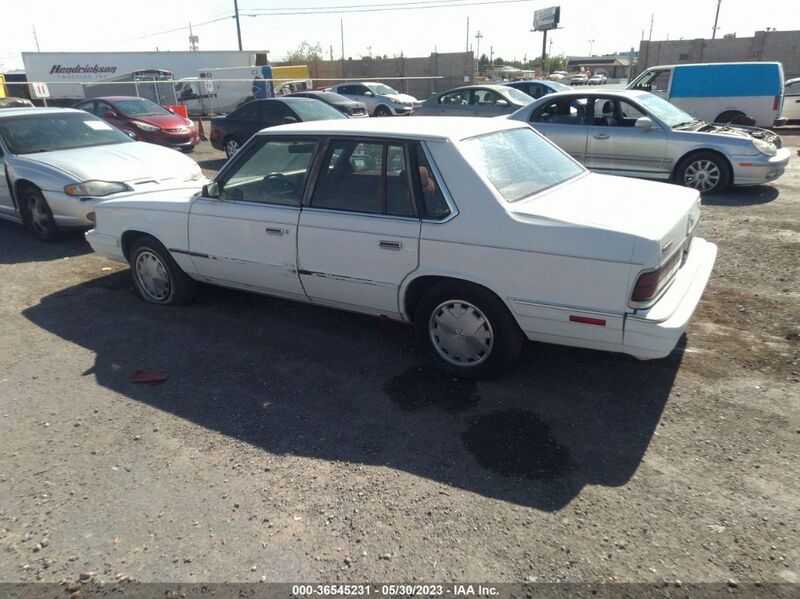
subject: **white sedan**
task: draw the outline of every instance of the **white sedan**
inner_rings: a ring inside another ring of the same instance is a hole
[[[53,108],[0,109],[0,218],[23,223],[33,235],[45,241],[55,241],[63,229],[92,227],[95,203],[100,199],[130,196],[138,192],[164,189],[187,188],[193,192],[199,190],[206,181],[198,164],[190,158],[172,149],[132,140],[129,136],[97,117],[81,110]]]
[[[130,264],[135,285],[143,300],[161,305],[191,301],[199,281],[390,318],[415,324],[420,339],[438,368],[457,376],[479,379],[512,365],[525,339],[625,353],[644,359],[668,356],[686,328],[707,283],[716,255],[716,246],[694,235],[701,208],[697,190],[591,173],[524,123],[510,120],[432,117],[418,120],[382,119],[321,121],[275,127],[258,132],[199,194],[157,193],[97,204],[97,227],[85,235],[97,253]]]

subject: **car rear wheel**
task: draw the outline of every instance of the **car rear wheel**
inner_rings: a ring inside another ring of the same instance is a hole
[[[374,116],[381,117],[392,116],[392,112],[386,105],[380,105],[376,107],[374,112]]]
[[[415,313],[415,323],[418,341],[425,347],[435,366],[447,374],[461,378],[474,379],[487,378],[509,369],[514,363],[522,347],[523,334],[505,305],[493,294],[484,288],[468,284],[447,281],[434,285],[422,296]]]
[[[239,140],[233,137],[230,137],[225,140],[224,145],[225,152],[227,157],[230,158],[237,153],[240,148],[240,144]]]
[[[156,304],[173,305],[186,303],[192,300],[196,293],[197,283],[181,269],[163,245],[153,238],[146,236],[138,239],[133,243],[129,255],[131,270],[134,284],[139,294],[145,301]]]
[[[688,157],[681,162],[677,172],[677,182],[685,186],[696,189],[704,194],[713,194],[722,192],[729,186],[731,176],[730,168],[725,160],[719,155],[709,152],[701,152]]]
[[[60,236],[60,229],[55,221],[51,210],[41,190],[32,185],[28,185],[23,188],[21,196],[21,215],[25,226],[34,236],[43,241],[49,242],[56,241]]]

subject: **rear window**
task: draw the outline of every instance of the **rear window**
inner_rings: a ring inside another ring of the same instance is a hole
[[[573,178],[586,171],[583,167],[530,128],[520,128],[487,134],[465,140],[462,144],[462,152],[477,171],[487,177],[507,202],[515,202]]]
[[[304,122],[309,121],[333,119],[342,119],[347,117],[337,110],[329,105],[317,99],[297,99],[287,103]]]

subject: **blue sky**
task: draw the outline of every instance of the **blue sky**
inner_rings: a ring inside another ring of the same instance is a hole
[[[541,54],[541,34],[530,32],[533,10],[556,4],[552,2],[525,1],[473,4],[476,0],[438,0],[443,8],[422,8],[428,0],[407,0],[404,4],[387,0],[260,0],[239,0],[241,15],[253,14],[253,10],[289,9],[277,12],[292,12],[304,7],[378,6],[403,6],[405,10],[327,14],[241,16],[244,49],[270,51],[271,60],[277,60],[302,41],[319,42],[327,56],[332,45],[335,59],[340,56],[340,19],[344,20],[346,56],[358,57],[366,54],[421,56],[434,52],[463,51],[466,46],[466,19],[470,18],[470,45],[476,46],[475,32],[481,30],[480,53],[493,49],[495,57],[520,58]],[[0,42],[0,69],[21,68],[20,52],[37,50],[32,33],[35,25],[41,51],[188,50],[188,29],[153,35],[164,30],[185,27],[193,21],[201,50],[228,50],[237,48],[235,22],[225,15],[232,13],[233,0],[169,0],[165,2],[140,1],[134,10],[128,5],[100,0],[63,1],[59,0],[29,0],[25,2],[4,1]],[[565,0],[560,3],[563,29],[551,33],[553,53],[579,55],[605,53],[637,47],[642,34],[649,35],[650,17],[654,15],[653,39],[710,37],[717,0],[630,0],[613,3],[594,0]],[[771,26],[781,30],[800,29],[800,13],[792,0],[723,0],[720,15],[720,32],[747,36]],[[219,17],[219,22],[198,25]]]

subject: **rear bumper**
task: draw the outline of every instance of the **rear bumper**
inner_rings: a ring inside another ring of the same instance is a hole
[[[670,354],[685,331],[703,293],[713,268],[717,252],[717,246],[700,238],[694,238],[687,261],[679,271],[666,293],[649,309],[626,316],[624,328],[622,352],[640,359],[652,359],[663,358]]]
[[[750,156],[742,157],[733,157],[732,161],[733,167],[733,186],[762,184],[776,179],[783,175],[789,162],[791,154],[790,150],[784,147],[779,149],[776,155],[771,157],[763,156],[754,157]]]

